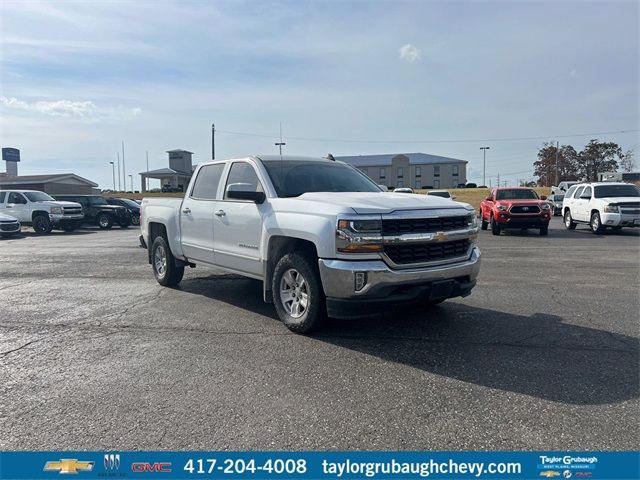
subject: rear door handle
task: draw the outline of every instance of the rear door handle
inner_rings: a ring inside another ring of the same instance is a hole
[[[226,212],[222,210],[219,210],[214,213],[214,214],[219,217],[222,217],[226,215]]]
[[[185,214],[190,214],[191,212],[190,208],[185,208],[181,211]]]

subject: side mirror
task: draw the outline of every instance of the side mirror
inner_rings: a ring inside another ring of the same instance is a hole
[[[230,184],[227,188],[226,194],[226,198],[230,199],[243,200],[251,201],[257,204],[261,204],[265,201],[266,197],[264,192],[255,192],[255,186],[249,184],[238,183],[234,184]]]
[[[543,195],[539,198],[542,200],[546,200],[547,198],[547,196]]]
[[[488,196],[484,199],[487,201],[493,202],[493,198],[492,196]]]
[[[455,196],[452,196],[451,199],[454,200],[458,197]]]

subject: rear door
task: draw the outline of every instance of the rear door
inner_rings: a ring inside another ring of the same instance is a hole
[[[214,225],[214,243],[216,264],[225,267],[245,273],[261,277],[263,273],[260,250],[262,230],[262,211],[268,204],[259,205],[251,201],[231,199],[226,198],[227,189],[233,184],[243,184],[243,188],[264,192],[264,188],[253,165],[245,161],[236,161],[231,164],[225,185],[223,200],[216,203]]]
[[[21,222],[31,222],[31,213],[27,199],[22,193],[16,192],[9,192],[7,196],[6,207],[6,213],[16,218]]]
[[[585,187],[581,186],[576,189],[573,195],[571,208],[572,214],[573,219],[579,221],[585,221],[583,213],[584,211],[584,205],[585,201],[580,198],[581,195]]]
[[[184,254],[188,259],[213,264],[215,259],[214,248],[214,210],[218,196],[219,184],[226,163],[218,163],[203,166],[198,171],[197,176],[190,191],[185,196],[180,212],[181,243]]]

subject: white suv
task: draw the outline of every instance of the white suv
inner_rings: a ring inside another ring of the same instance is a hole
[[[607,227],[618,230],[624,227],[640,227],[640,190],[636,185],[625,183],[598,182],[594,183],[584,183],[572,186],[567,192],[563,200],[562,213],[566,229],[575,229],[577,223],[589,224],[594,233],[603,233]]]

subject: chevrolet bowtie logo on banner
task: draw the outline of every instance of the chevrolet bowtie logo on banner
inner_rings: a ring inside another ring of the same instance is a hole
[[[48,461],[44,467],[44,471],[57,471],[61,474],[76,474],[80,471],[92,471],[95,462],[91,461],[79,461],[75,459],[62,459],[58,461]]]

